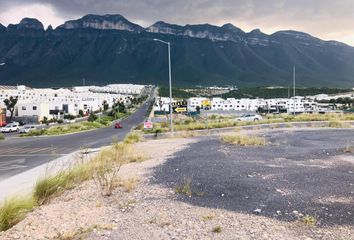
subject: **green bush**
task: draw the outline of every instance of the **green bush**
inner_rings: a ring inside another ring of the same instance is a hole
[[[5,140],[5,135],[1,133],[0,134],[0,140]]]
[[[98,117],[96,116],[94,112],[91,112],[88,118],[89,123],[90,122],[93,122],[97,120]]]
[[[75,116],[70,114],[66,114],[65,116],[64,114],[64,119],[73,120],[76,118]]]
[[[136,143],[142,141],[143,138],[142,137],[139,133],[135,132],[132,132],[128,134],[125,138],[123,142],[127,144],[131,144]]]

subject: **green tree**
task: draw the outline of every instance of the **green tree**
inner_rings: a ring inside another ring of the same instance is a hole
[[[11,121],[13,117],[13,113],[15,109],[15,105],[16,105],[18,101],[18,97],[17,96],[15,97],[10,96],[9,99],[5,99],[4,102],[5,105],[8,111],[10,111],[10,121]]]
[[[79,116],[82,117],[84,116],[84,114],[83,110],[80,109],[79,112]]]
[[[197,106],[196,109],[197,113],[200,113],[200,108],[201,110],[200,106]]]
[[[90,112],[90,114],[88,118],[88,121],[91,122],[92,122],[96,121],[98,117],[93,113],[95,112]]]
[[[103,105],[103,109],[105,113],[109,108],[109,106],[106,100],[104,100]]]

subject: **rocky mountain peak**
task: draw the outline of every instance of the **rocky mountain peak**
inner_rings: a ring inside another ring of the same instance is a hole
[[[23,18],[20,22],[19,24],[11,24],[7,27],[10,29],[20,30],[21,29],[29,29],[44,30],[44,27],[42,23],[38,20],[34,18]]]
[[[242,30],[239,28],[230,23],[226,23],[228,24],[225,24],[221,27],[223,28],[230,31],[238,33],[244,33],[243,30]]]
[[[172,24],[167,23],[162,21],[158,21],[149,27],[145,30],[146,32],[157,33],[166,34],[179,35],[183,35],[184,27],[178,25]]]
[[[129,21],[125,18],[122,16],[118,14],[114,15],[95,15],[91,14],[83,17],[79,19],[65,22],[63,25],[59,26],[59,28],[70,29],[77,29],[88,28],[104,30],[122,30],[134,32],[134,31],[139,32],[143,30],[144,29],[140,26]]]
[[[53,31],[53,29],[52,25],[49,25],[46,30],[47,31]]]

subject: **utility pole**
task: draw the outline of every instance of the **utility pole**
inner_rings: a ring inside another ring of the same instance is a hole
[[[85,78],[83,78],[83,86],[85,86]]]
[[[154,39],[154,41],[157,41],[166,44],[168,47],[168,55],[169,73],[169,92],[170,104],[169,102],[170,110],[170,129],[172,133],[173,131],[173,114],[172,97],[172,87],[171,64],[171,51],[170,42],[163,41],[159,39]]]
[[[296,113],[295,108],[295,104],[296,88],[296,68],[294,64],[293,71],[293,98],[294,104],[293,108],[294,106],[293,112],[295,116]]]

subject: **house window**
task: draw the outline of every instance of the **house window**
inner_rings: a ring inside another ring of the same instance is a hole
[[[22,110],[25,111],[26,111],[26,107],[24,106],[22,106]]]
[[[33,110],[36,111],[37,110],[37,106],[33,106]]]

